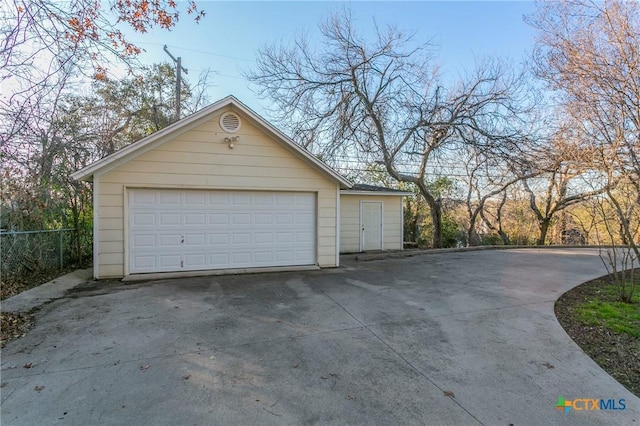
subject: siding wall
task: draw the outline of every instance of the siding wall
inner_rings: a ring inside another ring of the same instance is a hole
[[[360,251],[360,201],[374,201],[383,202],[383,250],[399,250],[403,248],[402,221],[402,196],[378,196],[356,195],[341,194],[340,199],[340,253],[351,253]]]
[[[127,261],[126,212],[127,187],[153,187],[160,188],[300,191],[317,193],[317,232],[318,240],[317,253],[319,266],[324,267],[336,266],[336,198],[337,184],[275,140],[267,136],[247,117],[236,111],[242,120],[242,128],[235,134],[240,137],[231,150],[223,139],[230,135],[222,131],[219,125],[219,116],[229,109],[220,111],[208,121],[137,157],[104,174],[94,177],[98,188],[99,221],[97,255],[98,266],[97,271],[98,278],[122,277],[127,273],[125,265]]]

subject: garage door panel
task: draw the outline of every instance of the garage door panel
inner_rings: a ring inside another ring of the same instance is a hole
[[[271,195],[256,194],[258,195],[255,195],[255,205],[258,206],[269,206],[274,204],[274,197]]]
[[[184,215],[185,219],[185,226],[201,226],[207,224],[207,220],[206,216],[207,216],[205,212],[201,212],[203,213],[188,213]]]
[[[163,234],[159,235],[159,242],[157,247],[161,249],[164,248],[174,248],[181,247],[182,243],[182,235],[179,233],[175,233],[171,234]]]
[[[252,198],[251,194],[247,193],[232,193],[232,204],[236,206],[245,206],[251,204],[251,198]]]
[[[277,195],[276,198],[276,204],[280,205],[281,206],[292,206],[295,204],[294,201],[294,196],[289,194],[283,195],[285,194],[281,195]]]
[[[184,258],[184,268],[203,267],[207,265],[207,257],[205,253],[185,253]]]
[[[229,222],[229,214],[225,213],[213,213],[209,214],[209,224],[216,225],[227,225]]]
[[[257,244],[272,244],[274,243],[273,238],[273,234],[269,232],[258,232],[254,234],[254,243]]]
[[[273,215],[270,213],[255,213],[253,223],[256,225],[271,225],[273,222]]]
[[[289,213],[279,213],[281,214],[276,214],[275,219],[275,224],[278,225],[291,225],[295,222],[293,221],[294,217],[293,214]]]
[[[205,247],[207,238],[205,234],[199,233],[197,234],[186,234],[184,240],[184,242],[185,246],[190,247],[198,246],[199,247]]]
[[[147,205],[153,206],[157,204],[156,201],[156,193],[151,191],[137,191],[132,194],[131,198],[134,204],[138,206]]]
[[[174,206],[178,205],[178,206],[182,204],[182,193],[178,191],[163,191],[159,193],[159,199],[158,204],[164,206]]]
[[[268,264],[272,262],[274,257],[272,252],[270,251],[265,251],[261,252],[255,252],[255,262],[257,263],[264,264]]]
[[[132,221],[132,225],[138,227],[146,226],[155,227],[156,225],[156,214],[152,213],[137,213],[133,215]]]
[[[207,194],[202,192],[186,192],[184,200],[187,205],[195,207],[196,206],[206,206],[207,202]]]
[[[228,253],[212,253],[209,257],[210,261],[210,265],[217,265],[217,268],[215,267],[211,269],[217,269],[228,268],[230,264],[230,257]]]
[[[182,267],[183,262],[182,260],[182,256],[175,254],[161,255],[158,256],[159,262],[159,269],[163,271],[177,270],[177,269]]]
[[[225,245],[226,246],[229,242],[229,235],[226,233],[221,233],[219,234],[210,234],[209,237],[209,244],[213,246],[221,245]]]
[[[235,267],[236,264],[239,268],[240,267],[246,266],[251,264],[252,256],[251,252],[246,251],[248,252],[232,252],[231,255],[232,259],[232,263]]]
[[[209,205],[214,206],[225,206],[229,204],[229,193],[227,192],[217,192],[213,193],[209,193],[208,195],[208,199]]]
[[[129,255],[130,273],[159,272],[190,270],[299,265],[316,264],[316,212],[315,193],[299,193],[167,190],[136,189],[130,191],[129,206]]]
[[[147,235],[143,234],[139,234],[132,237],[132,247],[137,248],[147,248],[151,247],[152,248],[157,246],[157,238],[155,234]]]
[[[140,268],[156,268],[157,266],[157,256],[153,255],[154,256],[137,256],[133,257],[133,260],[135,267]]]
[[[232,222],[231,220],[232,225],[250,225],[251,223],[251,214],[247,213],[234,213],[232,216]]]
[[[182,217],[181,213],[177,212],[173,212],[169,213],[164,212],[158,214],[158,226],[178,226],[182,224]]]
[[[315,219],[313,214],[311,213],[296,213],[295,216],[295,222],[296,224],[305,225],[310,225],[314,223]]]
[[[295,253],[295,259],[296,261],[301,263],[306,262],[313,258],[314,254],[315,253],[311,250],[297,250]]]
[[[294,240],[294,234],[291,232],[275,232],[276,238],[275,238],[277,243],[292,243]]]

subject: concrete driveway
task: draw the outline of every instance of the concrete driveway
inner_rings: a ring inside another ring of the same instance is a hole
[[[429,424],[539,425],[544,424],[640,424],[640,401],[591,361],[566,335],[553,314],[553,302],[566,290],[605,273],[595,250],[527,249],[420,255],[412,258],[348,263],[339,269],[305,272],[176,279],[137,284],[110,283],[81,287],[64,298],[44,306],[37,315],[37,325],[26,337],[10,343],[2,352],[2,425],[78,425],[137,424],[141,425],[268,424]],[[558,398],[626,399],[625,411],[558,411],[553,406]]]

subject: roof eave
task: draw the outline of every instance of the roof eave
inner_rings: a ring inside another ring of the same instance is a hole
[[[412,196],[416,194],[409,192],[387,191],[373,191],[355,190],[351,190],[347,189],[345,190],[341,190],[339,194],[354,195],[368,195],[377,196],[375,195],[384,196]]]

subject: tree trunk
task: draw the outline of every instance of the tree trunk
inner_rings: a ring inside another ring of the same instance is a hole
[[[442,212],[442,207],[440,199],[435,199],[432,195],[425,191],[421,191],[429,207],[431,219],[432,219],[432,248],[443,248],[443,235]]]
[[[467,239],[466,244],[467,247],[470,247],[476,244],[479,239],[475,230],[475,226],[477,221],[478,211],[476,210],[470,217],[469,228],[467,229],[466,236]]]
[[[540,233],[538,238],[536,242],[536,245],[544,245],[549,228],[550,222],[550,220],[546,219],[539,222],[539,227]]]
[[[502,240],[504,245],[510,245],[510,240],[508,234],[504,232],[504,231],[500,229],[498,232],[498,233]]]

